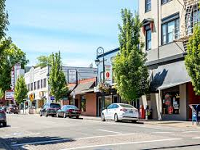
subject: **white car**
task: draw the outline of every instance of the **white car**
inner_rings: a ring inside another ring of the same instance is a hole
[[[114,103],[110,105],[106,108],[108,109],[103,110],[101,116],[102,121],[109,120],[114,120],[115,122],[124,120],[128,120],[134,122],[138,121],[139,117],[138,109],[137,109],[131,105],[122,103]]]

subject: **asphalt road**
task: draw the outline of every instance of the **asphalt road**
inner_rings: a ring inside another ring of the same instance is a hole
[[[155,150],[166,149],[190,149],[194,150],[196,149],[200,149],[200,129],[182,128],[170,127],[159,125],[149,125],[140,123],[136,124],[132,123],[123,123],[121,122],[117,123],[110,121],[104,122],[91,120],[62,118],[48,117],[39,117],[39,115],[8,115],[8,127],[5,128],[1,127],[0,130],[0,141],[5,141],[3,142],[7,145],[7,149],[13,149],[50,150],[74,150],[78,149],[83,150],[131,150],[140,149],[144,150],[151,149]],[[0,149],[3,149],[3,147],[0,143]]]

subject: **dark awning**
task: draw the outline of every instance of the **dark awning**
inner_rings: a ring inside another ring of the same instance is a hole
[[[152,91],[156,91],[165,89],[169,88],[186,83],[191,81],[191,80],[188,74],[185,66],[184,61],[177,61],[179,62],[169,63],[171,64],[162,65],[158,66],[158,68],[152,70],[151,78],[152,78],[150,85],[151,92]]]
[[[74,89],[75,95],[87,93],[86,91],[91,91],[92,87],[93,89],[94,87],[95,82],[94,81],[90,81],[92,82],[81,83]]]

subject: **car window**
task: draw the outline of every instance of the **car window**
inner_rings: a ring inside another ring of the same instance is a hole
[[[111,108],[115,108],[115,109],[119,107],[117,104],[113,104],[113,107]]]
[[[76,106],[72,105],[68,105],[68,109],[78,109]]]
[[[127,104],[120,104],[121,107],[128,108],[135,108],[131,105]]]
[[[60,105],[59,104],[55,104],[54,103],[50,104],[50,107],[53,108],[60,108]]]
[[[112,104],[108,106],[107,109],[112,109],[113,105],[114,104]]]

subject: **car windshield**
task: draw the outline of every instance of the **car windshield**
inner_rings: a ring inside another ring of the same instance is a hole
[[[50,104],[50,107],[53,108],[60,108],[60,105],[58,104]]]
[[[128,108],[134,108],[134,107],[128,104],[120,104],[121,107]]]
[[[72,105],[68,105],[67,108],[70,109],[79,109],[77,107]]]

